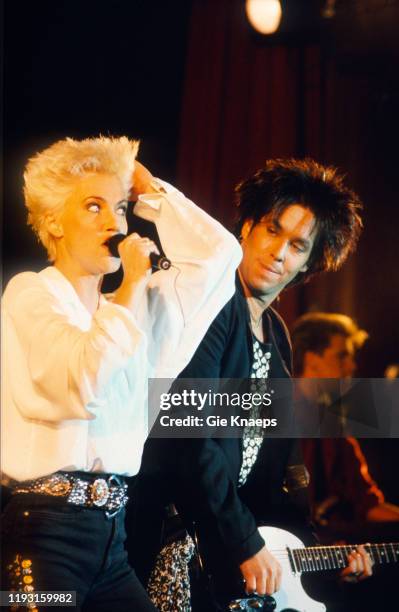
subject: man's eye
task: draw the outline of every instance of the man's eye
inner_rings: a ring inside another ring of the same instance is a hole
[[[276,235],[277,233],[277,231],[275,227],[273,226],[268,226],[267,229],[268,233],[272,235]]]
[[[100,211],[100,207],[98,203],[92,202],[87,205],[87,209],[91,212],[95,212],[96,213]]]
[[[301,253],[305,253],[307,249],[302,245],[296,243],[292,243],[294,244],[292,245],[296,252]]]

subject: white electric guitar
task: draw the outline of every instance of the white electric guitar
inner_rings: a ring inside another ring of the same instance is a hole
[[[305,572],[316,572],[334,569],[344,569],[347,565],[347,557],[358,545],[319,546],[305,547],[300,539],[286,530],[272,527],[260,527],[259,530],[266,543],[267,548],[281,564],[283,571],[281,589],[270,597],[275,601],[274,612],[282,612],[286,611],[293,612],[322,612],[326,610],[326,606],[320,602],[312,599],[307,595],[301,584],[301,575]],[[399,543],[386,543],[382,544],[363,544],[375,564],[393,564],[399,560]],[[273,604],[268,608],[273,610]]]

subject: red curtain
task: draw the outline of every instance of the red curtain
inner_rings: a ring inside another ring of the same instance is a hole
[[[254,35],[246,21],[243,2],[231,0],[206,0],[194,2],[187,59],[185,91],[183,98],[178,173],[179,182],[211,212],[227,223],[231,218],[233,187],[241,178],[263,164],[268,157],[296,155],[297,151],[298,94],[301,53],[297,48],[268,47]]]
[[[324,148],[320,138],[322,86],[321,55],[318,46],[272,46],[262,37],[255,34],[247,22],[243,2],[236,0],[201,0],[193,3],[187,59],[185,88],[183,97],[178,167],[178,183],[198,202],[227,226],[231,226],[234,215],[234,186],[243,178],[265,163],[266,159],[276,157],[304,156],[305,152],[319,158]],[[294,289],[281,299],[280,308],[288,320],[292,320],[301,308],[303,291]]]

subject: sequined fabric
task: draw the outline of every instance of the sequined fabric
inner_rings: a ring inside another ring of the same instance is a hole
[[[270,368],[271,352],[271,344],[262,344],[253,336],[253,361],[251,371],[251,375],[250,392],[263,394],[267,391],[266,379],[268,378]],[[239,487],[244,485],[256,461],[260,448],[262,444],[264,431],[262,427],[257,427],[249,426],[244,428],[243,437],[243,454],[241,467],[238,482]],[[261,406],[252,406],[249,412],[248,416],[255,419],[260,417]]]
[[[34,480],[18,483],[12,490],[13,495],[18,494],[33,493],[66,498],[67,503],[80,506],[91,507],[98,507],[103,509],[111,515],[122,509],[126,504],[128,500],[127,491],[127,485],[122,483],[117,475],[111,475],[107,480],[100,478],[95,479],[93,483],[77,477],[72,473],[57,473]]]
[[[6,567],[9,575],[10,585],[10,591],[17,593],[34,593],[35,589],[34,585],[34,581],[32,561],[30,559],[26,558],[19,554],[18,553],[15,557],[13,562]],[[30,612],[38,612],[38,609],[35,603],[20,604],[16,603],[11,605],[9,609],[14,611],[26,609],[30,610]]]
[[[191,597],[189,573],[189,564],[194,554],[195,546],[191,537],[188,534],[184,539],[180,539],[165,546],[160,552],[157,557],[155,565],[150,577],[147,589],[149,596],[154,604],[160,612],[191,612]]]

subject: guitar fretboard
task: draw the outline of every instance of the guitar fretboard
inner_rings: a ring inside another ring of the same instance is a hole
[[[338,546],[321,546],[292,549],[288,548],[288,554],[291,567],[294,572],[309,572],[343,568],[347,566],[347,556],[356,549],[358,545],[340,545]],[[364,548],[369,554],[372,560],[376,564],[383,564],[396,563],[399,559],[399,543],[383,543],[379,544],[364,544]]]

